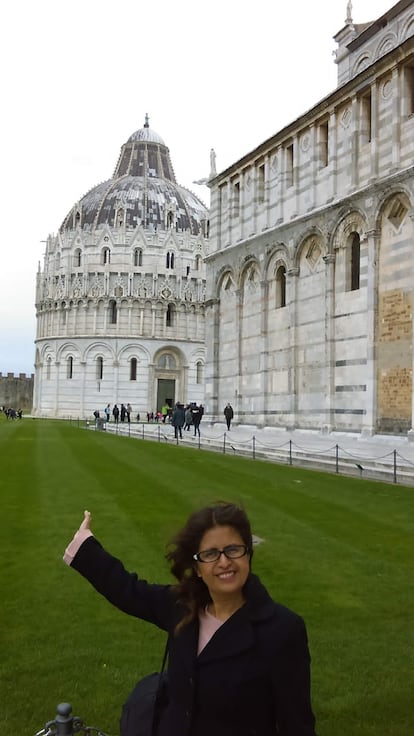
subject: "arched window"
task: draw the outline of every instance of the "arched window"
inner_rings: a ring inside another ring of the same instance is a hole
[[[195,270],[198,271],[200,270],[201,266],[201,262],[202,260],[200,255],[196,255],[195,260]]]
[[[137,360],[136,358],[132,358],[130,362],[130,380],[132,381],[136,381],[137,379]]]
[[[51,376],[51,365],[52,361],[50,357],[47,358],[46,367],[46,379],[49,380],[50,380]]]
[[[166,255],[166,268],[169,269],[173,269],[174,267],[174,253],[170,251],[168,251]]]
[[[134,251],[134,266],[137,267],[141,267],[142,265],[142,249],[138,248],[137,247]]]
[[[173,326],[174,322],[175,307],[174,305],[170,303],[167,307],[166,318],[166,326],[169,327]]]
[[[73,357],[71,356],[70,355],[67,359],[67,379],[72,379],[73,377]]]
[[[285,266],[281,265],[277,268],[275,283],[276,281],[276,308],[281,308],[286,306],[286,271]]]
[[[74,257],[74,267],[77,268],[81,267],[82,256],[82,252],[80,248],[79,248],[75,250]]]
[[[196,382],[197,384],[201,384],[203,383],[204,373],[204,367],[202,362],[198,361],[196,364]]]
[[[111,253],[110,248],[106,247],[104,247],[102,251],[102,262],[104,265],[110,263],[110,257]]]
[[[102,380],[103,378],[103,357],[98,356],[96,360],[96,376],[97,380]]]
[[[358,233],[352,233],[349,239],[347,248],[346,249],[346,291],[352,291],[360,289],[360,237]]]
[[[161,369],[174,370],[176,369],[176,361],[173,355],[167,353],[163,353],[159,358],[157,363],[157,367]]]
[[[117,305],[115,300],[110,300],[109,305],[109,323],[112,324],[116,324],[117,322]]]
[[[171,211],[167,213],[167,228],[172,228],[174,223],[174,215]]]
[[[124,216],[124,211],[121,207],[117,212],[116,223],[117,227],[122,227],[124,223],[124,219],[125,215]]]
[[[55,258],[55,268],[57,271],[60,267],[60,258],[61,260],[60,252],[57,252]]]

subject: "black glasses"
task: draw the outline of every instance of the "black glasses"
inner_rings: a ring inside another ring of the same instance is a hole
[[[243,557],[249,552],[249,548],[244,545],[235,545],[228,545],[222,549],[214,548],[203,550],[193,555],[194,560],[205,563],[218,561],[222,553],[229,559],[235,559]]]

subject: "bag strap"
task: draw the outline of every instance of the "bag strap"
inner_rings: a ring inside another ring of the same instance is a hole
[[[163,672],[165,668],[168,655],[169,642],[170,636],[168,635],[167,639],[163,656],[162,664],[160,672],[161,673]]]

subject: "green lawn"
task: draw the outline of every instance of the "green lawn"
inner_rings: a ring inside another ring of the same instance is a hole
[[[106,547],[148,580],[170,581],[164,557],[165,543],[192,510],[207,501],[219,498],[242,502],[250,515],[254,533],[266,541],[255,550],[253,566],[275,598],[302,614],[306,620],[312,656],[313,698],[319,736],[414,736],[414,645],[413,622],[414,600],[413,572],[414,489],[334,476],[198,450],[108,435],[61,422],[30,420],[8,422],[0,416],[1,479],[1,583],[0,734],[32,735],[54,716],[57,702],[70,701],[77,716],[113,735],[117,734],[121,704],[139,676],[160,667],[165,635],[148,625],[123,615],[98,596],[83,579],[61,562],[64,548],[82,519],[84,507],[92,511],[94,532]]]

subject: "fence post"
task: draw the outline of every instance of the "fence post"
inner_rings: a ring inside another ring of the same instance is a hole
[[[393,455],[393,482],[396,483],[397,483],[397,452],[394,448]]]
[[[159,423],[157,427],[158,435],[158,440],[160,443],[160,435],[161,429],[160,431],[160,426]]]
[[[145,435],[145,431],[144,427],[145,427],[144,423],[142,423],[142,438],[144,441]]]
[[[224,432],[223,447],[223,454],[227,453],[226,452],[226,432]]]
[[[336,455],[336,473],[340,472],[339,471],[339,446],[337,443],[335,447]]]
[[[254,435],[252,439],[253,449],[253,459],[255,459],[255,445],[256,439],[255,441],[255,437]]]
[[[289,440],[289,464],[292,465],[292,440]]]
[[[130,437],[131,430],[131,426],[129,421],[128,426],[128,436]]]

